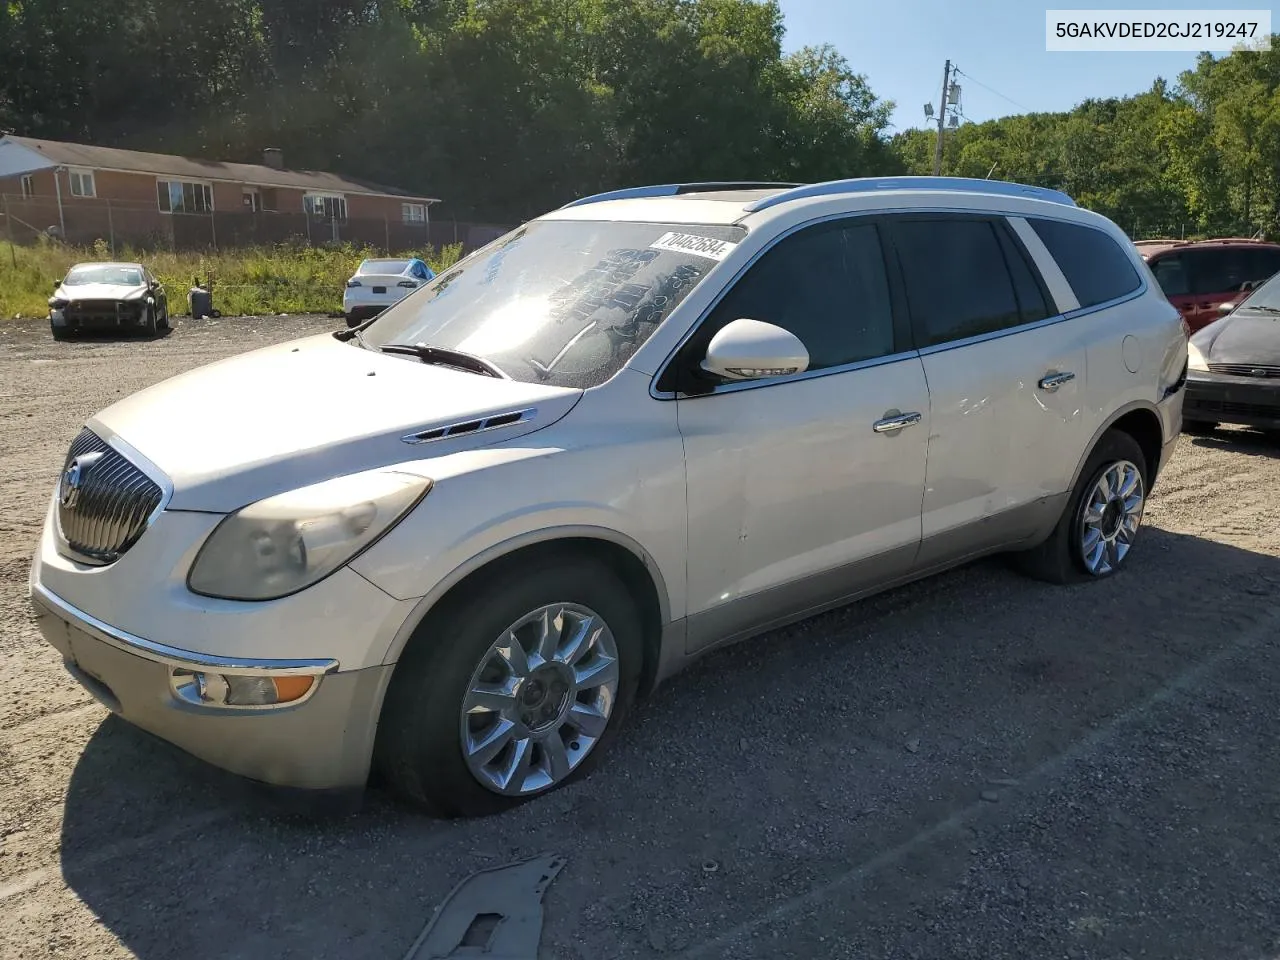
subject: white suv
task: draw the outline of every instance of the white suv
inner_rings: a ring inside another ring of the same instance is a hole
[[[996,551],[1016,551],[1030,572],[1061,583],[1110,576],[1128,560],[1149,491],[1178,434],[1187,359],[1186,333],[1133,246],[1116,226],[1053,191],[990,181],[894,177],[807,185],[695,184],[647,187],[587,198],[528,223],[465,259],[367,325],[251,352],[171,379],[99,412],[72,444],[31,571],[31,593],[44,633],[82,683],[121,716],[219,766],[268,784],[358,796],[374,764],[399,793],[442,815],[487,814],[562,785],[603,753],[636,696],[711,649]]]

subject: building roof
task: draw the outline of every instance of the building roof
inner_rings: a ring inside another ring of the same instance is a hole
[[[404,190],[326,172],[280,169],[261,164],[249,164],[210,160],[9,135],[0,139],[0,144],[14,143],[47,158],[49,166],[75,166],[98,170],[118,171],[190,179],[243,183],[257,186],[294,188],[308,191],[395,197],[430,202],[439,202],[437,198],[419,196]]]

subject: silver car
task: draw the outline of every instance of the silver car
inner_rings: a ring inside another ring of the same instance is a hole
[[[583,199],[528,223],[463,260],[362,328],[313,336],[204,367],[126,398],[91,418],[70,448],[30,574],[41,630],[85,686],[124,718],[221,767],[268,784],[357,797],[375,764],[398,794],[442,815],[490,814],[563,785],[601,758],[635,699],[707,651],[990,553],[1012,551],[1029,573],[1056,582],[1093,581],[1123,571],[1139,538],[1145,501],[1178,436],[1188,351],[1180,319],[1121,230],[1058,192],[990,181],[897,177],[806,185],[692,184],[640,188]]]

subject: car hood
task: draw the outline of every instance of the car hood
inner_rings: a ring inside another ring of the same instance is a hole
[[[1280,365],[1280,315],[1249,311],[1246,307],[1202,330],[1206,342],[1197,340],[1196,345],[1210,363],[1245,364]]]
[[[119,438],[163,472],[174,487],[169,509],[228,512],[262,498],[337,476],[501,442],[543,428],[567,414],[583,391],[493,378],[361,349],[324,334],[261,349],[190,371],[129,396],[92,417],[87,426],[109,439]],[[489,430],[415,444],[405,443],[404,436],[532,408],[537,411],[526,420]]]
[[[142,295],[146,290],[146,285],[132,285],[97,283],[90,284],[60,285],[55,293],[55,297],[71,301],[96,300],[119,300]]]

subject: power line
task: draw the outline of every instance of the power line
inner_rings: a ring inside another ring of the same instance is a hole
[[[956,67],[955,66],[954,72],[963,76],[990,92],[1025,111],[1032,112],[1030,108],[1007,96],[991,87]]]

